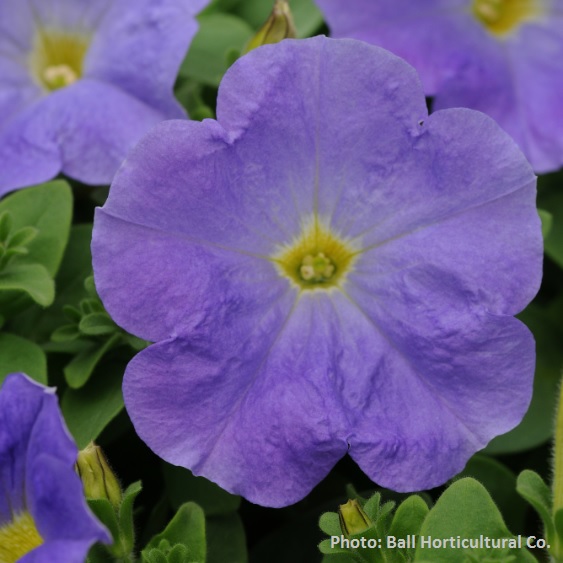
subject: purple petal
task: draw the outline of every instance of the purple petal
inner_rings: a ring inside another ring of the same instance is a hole
[[[459,275],[466,285],[478,293],[491,312],[509,314],[519,313],[538,291],[541,280],[542,250],[543,245],[535,201],[535,178],[528,164],[511,141],[492,120],[481,114],[460,109],[437,112],[421,128],[421,136],[413,142],[413,149],[402,165],[385,179],[364,183],[359,178],[350,193],[341,198],[333,220],[338,227],[351,215],[356,218],[352,231],[364,253],[351,277],[362,276],[362,281],[379,287],[389,283],[387,274],[423,263],[429,263]],[[362,229],[372,218],[373,226]]]
[[[171,94],[180,65],[197,30],[196,13],[207,4],[209,0],[122,0],[111,4],[101,20],[88,53],[85,68],[86,77],[113,84],[162,113],[168,118],[180,118],[185,116],[185,112]]]
[[[287,312],[288,306],[296,298],[287,296],[283,302],[285,307],[265,308],[265,317],[255,325],[247,318],[245,332],[222,332],[223,347],[218,343],[204,353],[185,341],[173,340],[154,345],[137,356],[128,366],[124,382],[124,395],[127,407],[139,436],[160,456],[172,463],[188,467],[214,481],[224,488],[262,505],[283,506],[303,498],[347,451],[345,414],[334,391],[340,375],[328,369],[333,359],[349,352],[330,345],[338,339],[337,318],[327,297],[305,298]]]
[[[92,248],[95,259],[97,288],[106,306],[112,313],[115,320],[130,331],[149,340],[162,340],[178,334],[209,340],[229,328],[240,316],[253,315],[262,310],[262,303],[274,302],[288,291],[286,283],[280,278],[271,262],[238,249],[204,241],[186,235],[133,223],[114,216],[103,209],[96,214],[96,233]],[[115,235],[110,245],[104,236],[107,231]],[[118,272],[114,267],[116,259],[122,265]]]
[[[109,84],[86,80],[81,80],[72,86],[58,91],[31,106],[10,123],[7,129],[0,132],[0,165],[3,171],[0,181],[0,193],[4,193],[23,183],[36,183],[46,180],[60,171],[87,184],[100,184],[109,183],[115,171],[127,153],[144,133],[163,119],[162,115],[141,102]]]
[[[436,486],[461,470],[471,455],[486,445],[490,439],[511,429],[519,422],[527,409],[531,395],[535,361],[533,336],[524,325],[512,317],[491,315],[477,306],[479,295],[473,292],[455,275],[450,275],[429,265],[421,265],[393,274],[377,294],[363,284],[349,283],[347,295],[384,343],[377,344],[381,354],[379,379],[351,437],[351,455],[368,475],[380,485],[402,491],[422,490]]]

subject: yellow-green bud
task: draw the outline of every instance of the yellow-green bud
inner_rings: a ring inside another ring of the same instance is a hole
[[[356,499],[353,500],[349,500],[345,505],[340,505],[338,510],[342,532],[346,536],[356,535],[365,531],[372,525],[372,522]]]
[[[117,478],[109,466],[102,449],[92,442],[84,449],[79,452],[76,465],[77,471],[83,483],[85,495],[87,499],[108,499],[116,510],[120,505],[122,500],[122,490]]]
[[[283,0],[276,0],[272,12],[266,22],[249,42],[242,54],[244,54],[262,45],[277,43],[287,38],[296,38],[296,30],[294,24],[292,15],[287,1]]]

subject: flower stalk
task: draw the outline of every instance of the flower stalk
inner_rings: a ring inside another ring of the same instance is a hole
[[[563,509],[563,384],[560,384],[559,393],[559,400],[556,417],[554,439],[553,466],[553,478],[552,493],[553,497],[552,512],[553,522],[557,522],[556,516],[558,512]],[[559,562],[563,561],[563,546],[556,529],[555,536],[551,542],[550,553],[551,553],[553,562]]]

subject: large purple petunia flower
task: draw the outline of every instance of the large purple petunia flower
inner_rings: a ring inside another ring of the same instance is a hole
[[[435,108],[466,107],[480,110],[491,116],[516,140],[536,171],[546,172],[563,166],[563,14],[563,4],[558,0],[355,0],[317,0],[325,15],[334,36],[360,39],[385,47],[410,62],[419,72],[428,95],[435,95]]]
[[[94,518],[87,507],[80,479],[74,469],[77,451],[65,428],[54,392],[32,381],[22,374],[11,374],[5,381],[0,392],[0,560],[6,563],[83,563],[90,546],[97,541],[110,542],[109,534]]]
[[[172,88],[180,63],[197,28],[194,16],[209,0],[1,0],[0,5],[0,196],[10,190],[49,180],[60,172],[87,184],[108,184],[127,152],[153,126],[164,119],[185,117],[185,112],[173,97]]]
[[[96,285],[113,319],[132,333],[157,343],[137,355],[127,367],[124,383],[126,405],[139,435],[155,452],[172,463],[184,466],[257,503],[280,507],[304,497],[346,452],[380,485],[403,491],[435,487],[460,471],[471,454],[519,422],[529,404],[534,367],[534,342],[527,328],[512,317],[530,301],[540,285],[542,253],[540,225],[535,208],[535,176],[513,141],[487,115],[463,109],[441,111],[428,118],[423,94],[414,69],[390,53],[357,41],[317,38],[260,48],[239,60],[224,77],[219,93],[217,121],[168,122],[159,126],[140,143],[118,173],[106,205],[96,215],[93,246]]]

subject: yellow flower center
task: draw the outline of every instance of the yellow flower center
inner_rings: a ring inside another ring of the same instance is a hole
[[[36,529],[33,519],[29,513],[25,512],[15,517],[12,522],[7,525],[0,527],[0,563],[15,563],[22,557],[42,544],[43,540]]]
[[[521,24],[531,20],[540,16],[543,12],[542,0],[473,0],[472,11],[475,18],[492,34],[500,37],[504,36],[517,29]]]
[[[348,242],[338,235],[332,232],[316,218],[315,218],[294,241],[281,247],[272,259],[276,264],[281,275],[287,278],[301,290],[330,289],[340,286],[351,269],[358,251]]]
[[[57,31],[50,31],[42,29],[37,32],[29,59],[29,65],[32,73],[37,82],[48,91],[53,91],[70,85],[77,81],[82,76],[84,58],[89,45],[89,38],[81,35]]]

